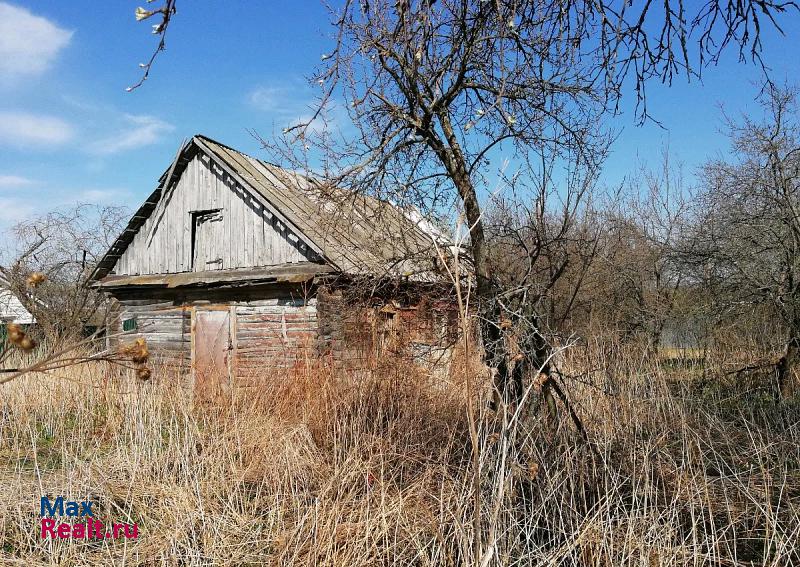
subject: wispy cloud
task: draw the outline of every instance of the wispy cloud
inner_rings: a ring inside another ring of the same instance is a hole
[[[162,140],[163,136],[175,130],[173,125],[153,116],[147,115],[124,115],[125,126],[117,132],[92,143],[87,147],[89,152],[96,155],[109,155],[157,143]]]
[[[133,206],[136,202],[130,190],[122,188],[77,188],[61,187],[57,189],[50,187],[41,191],[37,190],[35,195],[28,194],[23,191],[0,193],[0,263],[2,263],[3,246],[5,233],[11,229],[16,224],[47,212],[81,204],[100,205]],[[43,201],[46,203],[43,208]]]
[[[248,102],[255,108],[263,111],[284,113],[290,101],[289,97],[290,93],[288,89],[283,87],[257,87],[247,95]]]
[[[61,50],[69,44],[73,32],[62,28],[44,17],[34,15],[29,10],[0,1],[0,79],[12,79],[23,76],[33,76],[41,74],[50,66]]]
[[[7,188],[13,188],[27,186],[31,185],[35,182],[28,178],[16,175],[6,175],[0,174],[0,189]]]
[[[30,217],[35,212],[36,208],[35,203],[27,199],[13,198],[4,198],[0,197],[0,228],[4,225],[10,225]]]
[[[280,83],[273,85],[256,87],[247,94],[246,99],[249,105],[271,117],[275,124],[281,128],[293,126],[309,122],[312,118],[310,112],[314,109],[317,103],[314,92],[310,85],[299,81]],[[318,134],[324,130],[341,129],[346,120],[346,112],[338,105],[329,100],[325,111],[309,125],[309,129]]]
[[[129,191],[121,189],[101,189],[95,188],[93,189],[82,189],[71,195],[69,202],[98,204],[117,203],[125,200],[130,197]]]
[[[74,129],[70,124],[59,118],[50,116],[17,111],[0,111],[0,146],[4,145],[16,147],[45,146],[53,146],[63,144],[74,137]]]
[[[247,103],[255,109],[273,116],[277,119],[284,119],[298,116],[308,113],[314,99],[312,90],[308,84],[300,81],[291,81],[265,86],[257,86],[246,95]]]

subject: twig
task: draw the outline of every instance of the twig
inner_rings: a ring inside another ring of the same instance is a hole
[[[158,54],[165,49],[166,33],[173,15],[176,13],[176,0],[167,0],[164,6],[158,10],[148,11],[141,8],[137,8],[136,17],[139,21],[146,19],[158,14],[162,14],[162,22],[153,26],[153,33],[160,36],[160,42],[147,63],[141,63],[140,66],[144,71],[142,76],[139,81],[135,84],[126,88],[126,92],[131,92],[141,86],[147,79]]]

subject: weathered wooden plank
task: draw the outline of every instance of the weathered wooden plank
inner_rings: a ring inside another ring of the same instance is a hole
[[[272,226],[273,215],[267,215],[262,204],[205,155],[199,153],[189,163],[169,195],[162,214],[147,219],[142,228],[118,260],[115,273],[121,275],[176,273],[194,270],[237,268],[278,265],[282,263],[307,261],[307,256],[278,229]],[[192,266],[192,211],[222,209],[222,224],[209,223],[214,232],[207,235],[195,234],[195,249],[208,260],[222,258],[222,265]],[[292,240],[297,240],[297,235],[291,235]],[[153,235],[148,243],[147,234]]]

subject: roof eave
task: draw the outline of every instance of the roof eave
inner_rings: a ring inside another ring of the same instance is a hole
[[[217,287],[222,286],[247,286],[276,283],[302,283],[307,282],[321,275],[326,275],[334,272],[333,268],[324,264],[293,264],[251,269],[215,270],[169,274],[122,276],[109,275],[94,283],[94,287],[107,291],[127,289],[171,289]]]

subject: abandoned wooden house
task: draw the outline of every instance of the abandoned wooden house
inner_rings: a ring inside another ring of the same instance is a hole
[[[456,324],[452,299],[439,275],[442,250],[448,252],[446,239],[414,210],[401,208],[371,197],[354,195],[341,189],[325,189],[315,181],[244,154],[199,134],[184,144],[156,187],[100,262],[93,276],[96,286],[112,295],[120,303],[119,330],[146,337],[151,352],[167,363],[190,367],[196,380],[213,375],[248,380],[320,356],[345,365],[363,362],[384,350],[401,349],[427,364],[435,360],[446,360]]]

